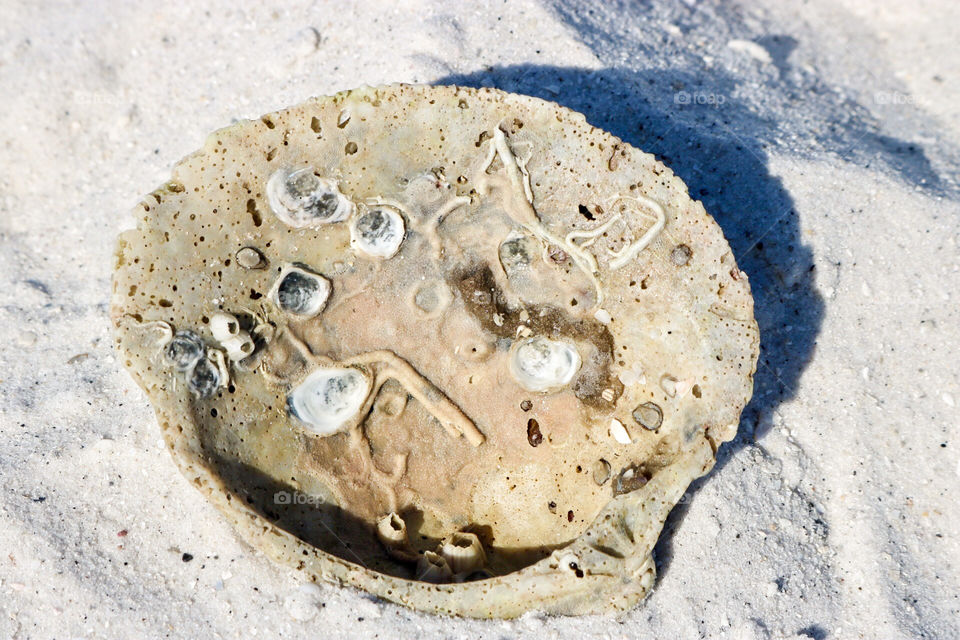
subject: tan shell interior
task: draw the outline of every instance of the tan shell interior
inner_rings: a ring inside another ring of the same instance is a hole
[[[628,551],[607,554],[612,564],[637,556],[626,579],[610,570],[609,590],[652,569],[649,552],[669,509],[693,478],[710,468],[716,445],[732,437],[751,390],[759,343],[749,286],[716,224],[665,166],[555,104],[490,90],[397,85],[344,92],[220,130],[175,168],[171,181],[145,198],[136,210],[138,227],[120,236],[112,310],[123,360],[149,395],[178,463],[256,546],[317,578],[333,578],[420,608],[471,615],[515,615],[533,607],[572,613],[617,607],[601,588],[568,586],[561,555],[604,513],[627,513],[643,495],[669,502],[623,526],[633,532],[649,529],[653,537],[632,536]],[[374,260],[352,250],[348,221],[296,230],[272,215],[264,185],[276,171],[306,168],[331,181],[360,209],[388,205],[403,214],[407,234],[396,256]],[[321,438],[287,414],[287,395],[320,361],[351,362],[379,380],[368,414],[351,430]],[[256,339],[257,351],[247,360],[226,363],[222,385],[211,398],[197,398],[163,361],[162,350],[172,331],[191,330],[216,350],[209,319],[218,312],[233,314]],[[527,392],[510,374],[508,359],[515,339],[540,334],[575,344],[583,363],[573,382],[554,393]],[[486,554],[484,569],[427,595],[416,560],[459,531],[476,533]],[[288,316],[271,303],[268,292],[287,264],[300,264],[332,281],[332,293],[322,313],[308,320]],[[425,379],[483,435],[470,438],[439,420],[435,406],[412,396],[401,369],[372,354],[387,352]],[[393,553],[375,535],[378,520],[396,512],[406,525],[411,555]],[[501,243],[512,233],[527,250],[529,264],[511,274],[500,258]],[[645,429],[633,415],[647,402],[663,413],[658,429]],[[503,578],[537,564],[537,590]],[[614,258],[650,231],[649,242],[627,261]],[[631,441],[624,445],[610,429],[616,419]],[[626,607],[645,593],[649,581],[633,589]],[[596,259],[594,271],[576,256],[587,253]],[[263,261],[252,261],[245,248],[257,249]],[[569,579],[583,578],[583,560]]]

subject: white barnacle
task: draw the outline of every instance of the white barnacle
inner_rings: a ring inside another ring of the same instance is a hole
[[[234,336],[225,340],[220,343],[223,348],[226,352],[228,358],[232,361],[240,361],[252,355],[255,350],[255,343],[250,337],[248,333],[244,331],[241,335]]]
[[[447,563],[451,571],[455,574],[467,574],[482,568],[486,561],[486,557],[481,543],[475,534],[467,532],[455,532],[438,546],[437,552]]]
[[[341,193],[335,180],[318,177],[311,167],[294,171],[281,169],[273,173],[267,182],[266,189],[267,198],[272,211],[284,223],[295,228],[314,227],[342,221],[352,215],[356,208],[354,203]]]
[[[404,519],[394,511],[378,519],[376,531],[378,539],[386,548],[389,554],[395,559],[405,562],[417,562],[419,558],[417,554],[410,546],[407,528]]]
[[[165,361],[177,371],[185,372],[191,369],[204,354],[204,346],[202,340],[193,332],[184,330],[176,332],[166,345],[163,352]]]
[[[268,297],[280,310],[298,317],[309,318],[318,315],[324,308],[332,290],[332,286],[329,280],[323,276],[294,265],[287,265],[281,271],[270,291]]]
[[[385,545],[391,548],[399,548],[406,547],[408,543],[408,535],[405,522],[401,516],[393,512],[379,519],[377,523],[377,534],[380,541]]]
[[[223,342],[223,341],[240,334],[240,326],[236,317],[227,313],[218,312],[210,315],[210,328],[214,338],[218,341]]]
[[[403,218],[398,212],[389,207],[380,205],[371,208],[352,219],[350,227],[351,239],[351,246],[357,251],[376,258],[389,258],[396,254],[404,240],[405,234],[405,226]]]
[[[511,374],[523,388],[529,391],[547,392],[556,390],[568,384],[574,377],[581,365],[581,358],[576,348],[572,343],[554,340],[540,336],[536,336],[516,341],[509,362]]]
[[[445,558],[434,552],[430,551],[425,551],[418,562],[417,571],[417,579],[427,582],[437,583],[448,582],[452,579],[453,573]]]
[[[348,367],[322,367],[313,371],[297,386],[287,396],[288,411],[310,430],[318,435],[325,436],[336,433],[349,426],[364,405],[371,391],[371,381],[359,369]]]
[[[232,361],[242,360],[252,355],[255,349],[255,345],[248,332],[240,329],[239,321],[231,314],[219,312],[211,315],[210,320],[210,328],[214,338],[218,341],[226,352],[228,358]]]

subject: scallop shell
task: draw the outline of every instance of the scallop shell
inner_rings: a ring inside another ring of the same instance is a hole
[[[315,579],[334,580],[421,610],[476,617],[513,617],[535,609],[566,615],[626,610],[642,600],[654,584],[653,549],[666,517],[690,483],[713,467],[715,448],[735,435],[741,411],[751,395],[759,342],[749,287],[717,225],[666,166],[553,103],[492,90],[398,85],[339,93],[222,129],[174,168],[172,179],[136,207],[137,228],[120,235],[111,312],[123,361],[147,393],[177,465],[255,548]],[[392,211],[403,224],[402,234],[367,238],[381,255],[369,255],[357,238],[385,221],[355,218],[373,210]],[[510,363],[525,343],[563,346],[545,370]],[[448,544],[460,531],[483,564],[479,572]],[[277,279],[293,273],[315,278],[312,285],[282,294]],[[235,335],[254,343],[254,352],[240,361],[226,356]],[[551,378],[524,384],[516,372]],[[338,374],[359,384],[336,386]]]

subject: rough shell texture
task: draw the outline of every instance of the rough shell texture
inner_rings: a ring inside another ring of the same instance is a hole
[[[751,393],[759,343],[749,287],[717,225],[676,176],[652,157],[587,124],[581,115],[541,100],[489,90],[399,85],[342,92],[218,131],[135,209],[139,227],[120,236],[112,306],[119,350],[154,405],[167,442],[184,474],[217,505],[251,544],[312,578],[341,582],[419,609],[476,617],[513,617],[532,609],[568,614],[624,610],[640,601],[655,582],[651,551],[669,512],[691,481],[711,469],[717,445],[734,437],[741,412]],[[272,174],[307,169],[335,185],[361,212],[373,206],[390,206],[403,216],[407,233],[395,256],[377,260],[351,249],[350,221],[295,229],[271,211],[265,188]],[[311,433],[288,412],[288,394],[320,366],[357,367],[374,382],[368,399],[343,431],[325,437]],[[509,358],[514,342],[534,335],[575,344],[581,363],[571,383],[542,393],[525,390],[510,374]],[[287,265],[299,265],[328,279],[333,287],[323,312],[309,319],[283,313],[266,295]],[[205,343],[218,387],[208,396],[196,395],[164,357],[165,347],[179,330],[196,333]],[[483,546],[484,567],[469,576],[432,572],[426,583],[416,569],[456,532],[474,533]],[[237,363],[218,357],[208,321],[216,312],[232,313],[257,344],[255,354]],[[383,543],[376,524],[396,513],[408,533],[409,548]],[[247,246],[263,255],[257,264],[235,258]],[[620,423],[630,439],[614,438],[610,425]]]

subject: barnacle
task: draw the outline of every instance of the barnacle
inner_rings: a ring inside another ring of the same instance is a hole
[[[404,519],[398,513],[392,512],[377,520],[377,537],[392,557],[406,563],[414,563],[418,561],[417,555],[412,549]]]
[[[553,340],[540,336],[517,340],[510,356],[510,372],[523,388],[529,391],[547,392],[556,390],[570,383],[581,366],[581,358],[575,346],[567,342]]]
[[[426,551],[421,557],[418,563],[416,576],[418,580],[435,583],[441,583],[450,581],[453,577],[453,571],[444,557],[439,554],[432,551]]]
[[[135,210],[138,227],[120,235],[111,311],[122,359],[147,393],[178,465],[251,544],[315,580],[334,580],[425,611],[480,617],[514,617],[533,609],[569,615],[624,610],[641,601],[654,584],[652,552],[665,520],[692,480],[710,470],[718,445],[734,437],[741,410],[750,396],[759,343],[749,287],[718,227],[669,168],[556,104],[492,90],[400,85],[343,92],[217,131]],[[291,505],[294,493],[311,500]]]
[[[286,396],[290,414],[300,420],[313,432],[319,435],[329,435],[341,430],[355,417],[365,403],[371,388],[371,381],[356,368],[318,368],[296,387]]]
[[[386,206],[376,206],[355,217],[351,222],[351,244],[357,250],[367,255],[380,258],[388,258],[393,256],[398,250],[404,239],[405,227],[403,220],[399,213]]]
[[[204,354],[204,345],[198,336],[190,331],[178,331],[166,345],[164,351],[165,360],[177,371],[186,371],[192,368]]]
[[[238,319],[231,314],[219,312],[212,315],[210,319],[210,328],[214,338],[220,343],[229,359],[235,361],[243,360],[253,354],[255,347],[254,342],[247,331],[241,330]]]
[[[341,193],[335,181],[318,177],[311,167],[294,171],[279,169],[272,174],[266,185],[266,192],[270,208],[281,221],[294,228],[313,227],[342,221],[349,217],[355,209],[355,205]]]
[[[222,378],[220,369],[212,358],[206,356],[198,359],[186,373],[187,384],[190,391],[197,396],[201,398],[207,398],[213,395],[217,389],[221,386]]]
[[[313,273],[307,269],[292,265],[287,265],[281,271],[270,290],[269,295],[270,300],[281,310],[292,315],[307,318],[315,316],[323,310],[331,293],[332,286],[329,280],[321,275]]]
[[[446,562],[453,574],[468,574],[479,569],[486,563],[486,559],[482,544],[476,534],[468,532],[455,532],[440,544],[436,551]]]

